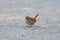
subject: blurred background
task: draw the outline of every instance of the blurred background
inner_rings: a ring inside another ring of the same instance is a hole
[[[59,32],[60,28],[60,0],[0,0],[0,40],[60,40],[60,30]],[[37,22],[32,26],[34,27],[26,27],[27,25],[25,22],[25,17],[28,16],[33,16],[33,17],[37,14],[35,13],[39,13],[39,16],[37,18]],[[38,27],[39,26],[41,27]]]

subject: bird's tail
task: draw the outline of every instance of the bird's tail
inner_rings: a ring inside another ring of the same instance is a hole
[[[33,18],[36,19],[39,14],[37,13],[35,17]]]

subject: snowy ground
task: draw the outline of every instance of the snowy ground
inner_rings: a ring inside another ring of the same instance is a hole
[[[46,28],[34,26],[32,27],[21,26],[17,26],[13,25],[15,26],[11,26],[5,27],[5,26],[0,28],[0,40],[60,40],[60,28],[48,28],[44,27]]]
[[[60,40],[60,0],[0,0],[0,40]],[[37,14],[38,12],[39,14],[39,15],[37,19],[37,22],[32,26],[34,27],[27,27],[27,24],[25,22],[25,18],[28,14],[28,16],[33,16],[33,18],[35,14],[36,16],[36,11],[38,10]]]

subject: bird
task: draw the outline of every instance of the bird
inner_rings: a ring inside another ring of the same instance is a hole
[[[31,26],[34,25],[37,20],[35,19],[37,18],[39,14],[38,13],[33,17],[27,16],[25,17],[26,21],[26,24],[31,25]]]

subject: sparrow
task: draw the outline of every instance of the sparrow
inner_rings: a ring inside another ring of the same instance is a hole
[[[35,17],[26,16],[25,18],[26,20],[26,24],[31,25],[33,25],[37,20],[36,19],[39,14],[37,13],[35,16]]]

